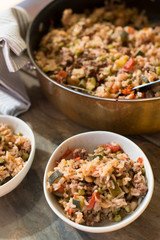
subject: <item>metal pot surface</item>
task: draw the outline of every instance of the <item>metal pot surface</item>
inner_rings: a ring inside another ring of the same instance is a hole
[[[83,12],[84,9],[102,6],[104,1],[100,0],[55,0],[45,7],[36,17],[29,28],[27,36],[27,41],[28,53],[31,60],[36,67],[37,71],[37,75],[44,93],[50,102],[70,119],[84,126],[97,130],[107,130],[123,134],[138,134],[151,133],[160,131],[160,97],[142,99],[126,100],[122,100],[103,98],[88,95],[83,93],[77,92],[62,85],[51,79],[39,68],[34,59],[34,54],[39,44],[41,37],[48,32],[51,19],[54,20],[55,25],[59,25],[63,10],[67,8],[72,8],[74,12]],[[154,22],[160,22],[159,14],[160,2],[158,0],[153,2],[148,0],[139,1],[135,0],[131,0],[128,2],[130,6],[135,6],[141,10],[145,7],[149,19]]]

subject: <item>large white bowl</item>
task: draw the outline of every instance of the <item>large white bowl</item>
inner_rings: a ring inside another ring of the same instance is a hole
[[[52,210],[64,221],[73,227],[77,228],[77,229],[89,232],[97,233],[108,232],[114,231],[124,227],[132,222],[141,215],[146,208],[150,201],[152,196],[154,185],[154,180],[152,170],[149,162],[147,158],[141,149],[134,143],[130,140],[120,135],[111,132],[99,131],[95,131],[93,132],[89,132],[76,135],[64,141],[53,153],[49,160],[45,170],[44,179],[43,186],[44,184],[44,193],[47,201]],[[111,142],[115,142],[119,144],[122,148],[129,156],[132,159],[136,161],[138,157],[142,157],[144,161],[144,165],[146,170],[146,176],[148,184],[148,190],[147,194],[141,203],[134,212],[128,215],[120,222],[109,222],[107,219],[96,225],[92,227],[88,226],[81,225],[71,221],[65,215],[62,208],[58,203],[56,199],[47,189],[47,172],[54,169],[55,163],[67,150],[67,149],[84,148],[91,152],[101,144],[106,144]]]
[[[8,125],[11,129],[12,128],[15,133],[21,132],[24,136],[30,139],[31,143],[31,151],[28,160],[27,160],[25,165],[21,171],[14,177],[9,181],[0,187],[0,197],[1,197],[12,191],[14,189],[19,185],[26,175],[30,168],[34,157],[35,151],[35,140],[34,135],[31,129],[25,122],[20,119],[19,118],[7,115],[0,115],[0,123],[4,123]]]

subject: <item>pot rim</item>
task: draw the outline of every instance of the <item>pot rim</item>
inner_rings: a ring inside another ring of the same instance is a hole
[[[27,31],[26,40],[27,46],[27,50],[29,57],[36,68],[37,71],[41,73],[41,75],[57,86],[62,88],[75,94],[77,94],[85,97],[99,100],[103,101],[120,102],[126,103],[133,102],[146,102],[160,100],[160,96],[158,97],[147,98],[139,99],[124,99],[106,98],[100,97],[79,92],[69,88],[68,87],[61,84],[52,79],[40,69],[40,68],[37,64],[34,58],[30,48],[31,32],[33,24],[39,17],[44,12],[48,9],[50,5],[54,4],[56,2],[60,0],[53,0],[55,1],[51,2],[44,7],[34,18],[32,22],[31,22]]]

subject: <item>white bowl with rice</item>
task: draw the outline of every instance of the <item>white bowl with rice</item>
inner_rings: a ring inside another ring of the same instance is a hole
[[[0,160],[0,178],[1,182],[0,187],[0,197],[1,197],[12,191],[14,189],[19,185],[26,175],[30,168],[34,157],[35,151],[35,140],[34,135],[30,127],[22,120],[16,117],[11,116],[7,115],[0,115],[0,148],[1,146],[0,153],[1,153]],[[20,149],[20,145],[24,144],[23,145],[23,149]],[[4,143],[5,141],[8,141],[5,146]],[[16,139],[16,145],[14,139]],[[7,146],[7,150],[3,150],[6,148]],[[21,152],[19,155],[19,150]],[[3,163],[4,160],[4,165]],[[9,176],[9,181],[8,179]]]
[[[141,215],[148,205],[151,199],[153,193],[154,185],[154,180],[152,170],[149,162],[147,158],[141,149],[134,143],[130,140],[120,135],[111,132],[99,131],[95,131],[93,132],[89,132],[76,135],[64,141],[53,153],[49,160],[45,170],[43,186],[44,188],[44,193],[47,201],[50,207],[55,214],[68,224],[80,230],[88,232],[96,233],[109,232],[117,230],[122,228],[126,226],[132,222],[136,219]],[[135,162],[139,159],[143,159],[144,166],[145,170],[145,176],[147,184],[148,190],[146,194],[142,200],[134,211],[126,215],[121,221],[115,222],[110,221],[106,218],[102,221],[93,225],[95,226],[88,226],[74,222],[67,218],[62,208],[58,202],[57,197],[49,191],[50,186],[48,184],[48,173],[53,170],[53,168],[57,165],[57,161],[62,158],[68,149],[85,148],[88,152],[92,152],[98,146],[104,144],[110,143],[114,142],[120,145],[121,149],[127,154],[127,156]]]

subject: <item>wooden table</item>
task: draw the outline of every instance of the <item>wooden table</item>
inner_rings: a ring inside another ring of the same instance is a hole
[[[112,233],[96,234],[87,233],[74,229],[65,223],[52,212],[45,199],[43,192],[43,178],[45,167],[49,158],[56,147],[64,140],[73,135],[90,130],[74,123],[68,119],[55,109],[52,106],[46,99],[43,94],[37,80],[21,72],[21,76],[27,88],[32,104],[30,110],[26,113],[19,116],[32,127],[36,140],[36,151],[34,160],[31,168],[24,180],[15,190],[0,199],[0,239],[22,239],[26,240],[30,239],[55,240],[116,240],[160,240],[160,167],[160,133],[150,135],[138,136],[127,136],[133,141],[144,151],[151,163],[155,179],[155,184],[154,193],[151,201],[145,212],[134,222],[125,228]]]

